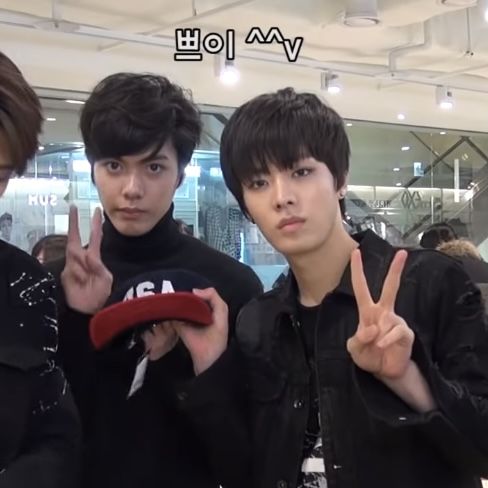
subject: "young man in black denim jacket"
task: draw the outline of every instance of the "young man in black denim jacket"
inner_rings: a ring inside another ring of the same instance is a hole
[[[190,327],[180,326],[178,333],[192,353],[197,378],[182,397],[185,408],[207,443],[222,484],[227,488],[316,487],[470,488],[480,486],[480,476],[488,475],[488,330],[480,293],[455,261],[432,250],[398,251],[370,231],[350,237],[342,226],[339,202],[345,196],[350,150],[342,118],[312,94],[298,94],[290,88],[255,98],[235,111],[222,134],[221,161],[225,182],[247,215],[254,220],[271,244],[287,258],[291,272],[285,284],[246,305],[238,319],[235,342],[227,349],[217,333],[227,329],[224,303],[214,298],[215,323],[197,337]]]

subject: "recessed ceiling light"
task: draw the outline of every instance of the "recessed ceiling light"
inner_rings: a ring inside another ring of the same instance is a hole
[[[349,122],[350,123],[346,123],[347,128],[348,127],[352,127],[353,125],[353,124]]]
[[[71,99],[69,99],[65,100],[66,103],[73,104],[77,104],[82,105],[86,103],[83,101]]]
[[[396,184],[397,188],[398,187],[402,186],[402,184],[403,183],[399,182],[397,183]]]
[[[377,25],[381,22],[380,21],[378,17],[346,17],[344,20],[344,24],[350,27],[372,27]]]
[[[38,148],[39,151],[42,151],[46,148],[44,146],[40,145]]]
[[[402,146],[401,149],[401,151],[406,152],[404,151],[408,151],[410,150],[410,146]]]
[[[438,134],[442,135],[446,135],[448,133],[444,131],[442,131]]]
[[[396,167],[394,168],[393,169],[394,172],[399,172],[400,170],[400,168],[398,167]]]
[[[406,119],[406,118],[405,114],[401,113],[398,113],[397,118],[397,119],[402,121]]]
[[[56,120],[56,118],[54,117],[48,117],[47,116],[46,121],[51,122],[57,121]]]

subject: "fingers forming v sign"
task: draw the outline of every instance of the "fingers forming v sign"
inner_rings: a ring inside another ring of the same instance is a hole
[[[351,259],[351,274],[353,288],[357,303],[359,315],[359,323],[355,335],[348,340],[347,348],[355,364],[362,369],[380,377],[391,378],[398,378],[405,372],[410,360],[414,336],[413,332],[402,318],[395,314],[395,304],[400,285],[402,272],[407,258],[407,251],[397,251],[384,282],[380,298],[376,303],[372,298],[363,269],[360,250],[354,250]]]
[[[61,276],[63,287],[68,304],[73,309],[89,314],[93,314],[103,306],[111,291],[112,281],[112,276],[103,263],[101,259],[102,225],[102,215],[99,207],[95,210],[92,220],[90,237],[88,246],[83,248],[80,234],[77,207],[71,206],[69,216],[69,224],[65,268]]]

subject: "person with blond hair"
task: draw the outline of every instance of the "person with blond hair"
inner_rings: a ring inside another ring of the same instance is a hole
[[[456,239],[450,241],[441,243],[437,248],[437,250],[458,260],[463,266],[465,270],[473,282],[478,283],[488,283],[488,263],[485,262],[476,246],[470,241],[466,239]]]

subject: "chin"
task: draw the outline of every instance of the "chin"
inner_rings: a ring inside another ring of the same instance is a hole
[[[271,243],[276,250],[287,258],[291,258],[315,253],[323,246],[324,242],[322,239],[317,239],[317,236],[303,235],[293,239],[278,239]]]
[[[147,233],[152,229],[147,226],[148,225],[144,225],[139,222],[129,222],[131,223],[117,221],[113,223],[115,228],[120,234],[131,237],[137,237],[143,235]]]
[[[281,242],[282,243],[273,244],[273,246],[279,253],[283,254],[286,258],[306,254],[313,251],[313,247],[305,242],[289,242],[285,243]]]

